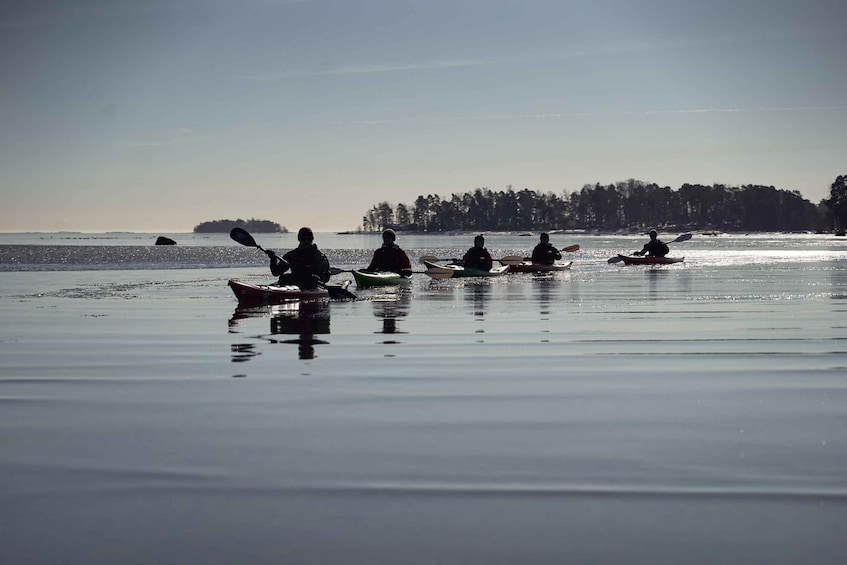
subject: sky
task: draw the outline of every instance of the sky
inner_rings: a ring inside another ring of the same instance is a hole
[[[0,0],[0,231],[84,231],[190,232],[200,221],[255,218],[274,221],[293,230],[305,224],[320,232],[357,229],[368,209],[382,201],[411,204],[418,195],[463,193],[480,187],[564,193],[595,183],[609,184],[632,178],[677,189],[684,183],[760,184],[799,192],[815,203],[828,196],[831,182],[847,171],[847,3],[842,0],[588,0],[26,0]]]

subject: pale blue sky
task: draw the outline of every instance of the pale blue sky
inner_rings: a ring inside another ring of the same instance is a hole
[[[593,182],[609,183],[634,178],[677,188],[683,183],[763,184],[798,191],[817,204],[837,175],[847,173],[847,3],[842,0],[714,0],[690,3],[680,0],[423,0],[146,0],[0,1],[0,231],[189,231],[202,220],[255,217],[277,221],[291,229],[307,224],[320,231],[354,229],[370,206],[382,201],[411,203],[418,194],[465,192],[478,187],[571,191]]]

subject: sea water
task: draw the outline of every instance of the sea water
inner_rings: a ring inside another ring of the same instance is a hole
[[[686,262],[665,267],[626,267],[607,259],[640,248],[646,237],[553,233],[550,242],[560,247],[579,243],[571,271],[552,275],[433,281],[418,273],[409,289],[355,289],[359,301],[294,304],[239,310],[226,280],[270,281],[265,255],[221,235],[169,234],[177,246],[154,246],[155,234],[0,234],[0,563],[798,563],[842,563],[847,549],[847,322],[847,241],[827,235],[769,234],[701,236],[670,246]],[[364,266],[381,240],[375,235],[318,234],[316,241],[339,269]],[[401,236],[398,240],[421,271],[419,256],[458,257],[472,244],[473,234]],[[538,237],[490,233],[485,243],[494,256],[528,255]],[[292,234],[253,234],[262,247],[285,251],[296,243]]]

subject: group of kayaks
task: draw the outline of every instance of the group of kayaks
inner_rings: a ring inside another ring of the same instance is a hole
[[[230,279],[228,283],[241,306],[259,306],[282,303],[294,300],[349,300],[357,297],[347,289],[351,281],[345,281],[340,284],[327,283],[316,288],[306,289],[293,285],[263,284],[253,284]],[[573,262],[536,263],[519,256],[508,256],[498,260],[499,264],[488,270],[474,268],[462,265],[459,261],[439,258],[432,256],[422,256],[421,261],[427,269],[422,273],[434,279],[466,278],[471,277],[495,277],[510,273],[533,273],[537,274],[552,273],[569,270]],[[410,276],[392,272],[374,272],[362,269],[355,269],[351,272],[358,288],[393,286],[409,286]],[[626,265],[665,265],[683,262],[685,257],[657,257],[620,254],[608,260],[609,263],[622,262]],[[261,249],[255,242],[251,236],[242,230],[235,229],[231,235],[239,243]],[[580,249],[577,244],[564,249],[569,252]],[[690,234],[676,239],[690,238]],[[332,269],[334,273],[343,272],[338,269]]]
[[[258,306],[276,304],[292,300],[348,300],[356,298],[347,288],[351,281],[345,281],[340,284],[329,283],[323,286],[311,289],[303,289],[295,285],[253,284],[230,279],[228,283],[241,306]],[[505,264],[497,265],[489,270],[477,269],[454,263],[439,263],[435,257],[426,257],[421,259],[426,269],[423,273],[436,280],[454,278],[483,277],[496,277],[509,273],[552,273],[570,270],[573,262],[558,262],[551,264],[532,263],[526,260],[505,260]],[[412,277],[392,272],[373,272],[355,269],[351,271],[358,288],[393,286],[410,286]],[[685,257],[661,257],[618,255],[615,262],[622,262],[626,265],[665,265],[683,262]]]
[[[342,300],[356,298],[347,288],[351,281],[338,284],[329,284],[311,289],[302,289],[296,285],[254,284],[236,280],[229,280],[228,284],[242,306],[258,306],[281,303],[291,300],[312,300],[329,299]],[[489,270],[477,269],[454,263],[439,263],[436,257],[426,256],[420,259],[427,269],[423,273],[434,279],[478,277],[494,277],[510,273],[551,273],[569,270],[573,262],[559,262],[552,264],[533,263],[520,257],[507,257],[501,260],[501,264]],[[377,272],[353,269],[351,272],[358,288],[393,286],[410,286],[412,277],[393,272]]]

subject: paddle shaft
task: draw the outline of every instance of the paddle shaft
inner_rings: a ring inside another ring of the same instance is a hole
[[[333,267],[331,267],[329,271],[331,275],[335,275],[345,273],[353,273],[354,269],[341,269]],[[411,273],[416,274],[423,274],[426,272],[422,271],[411,271]]]

